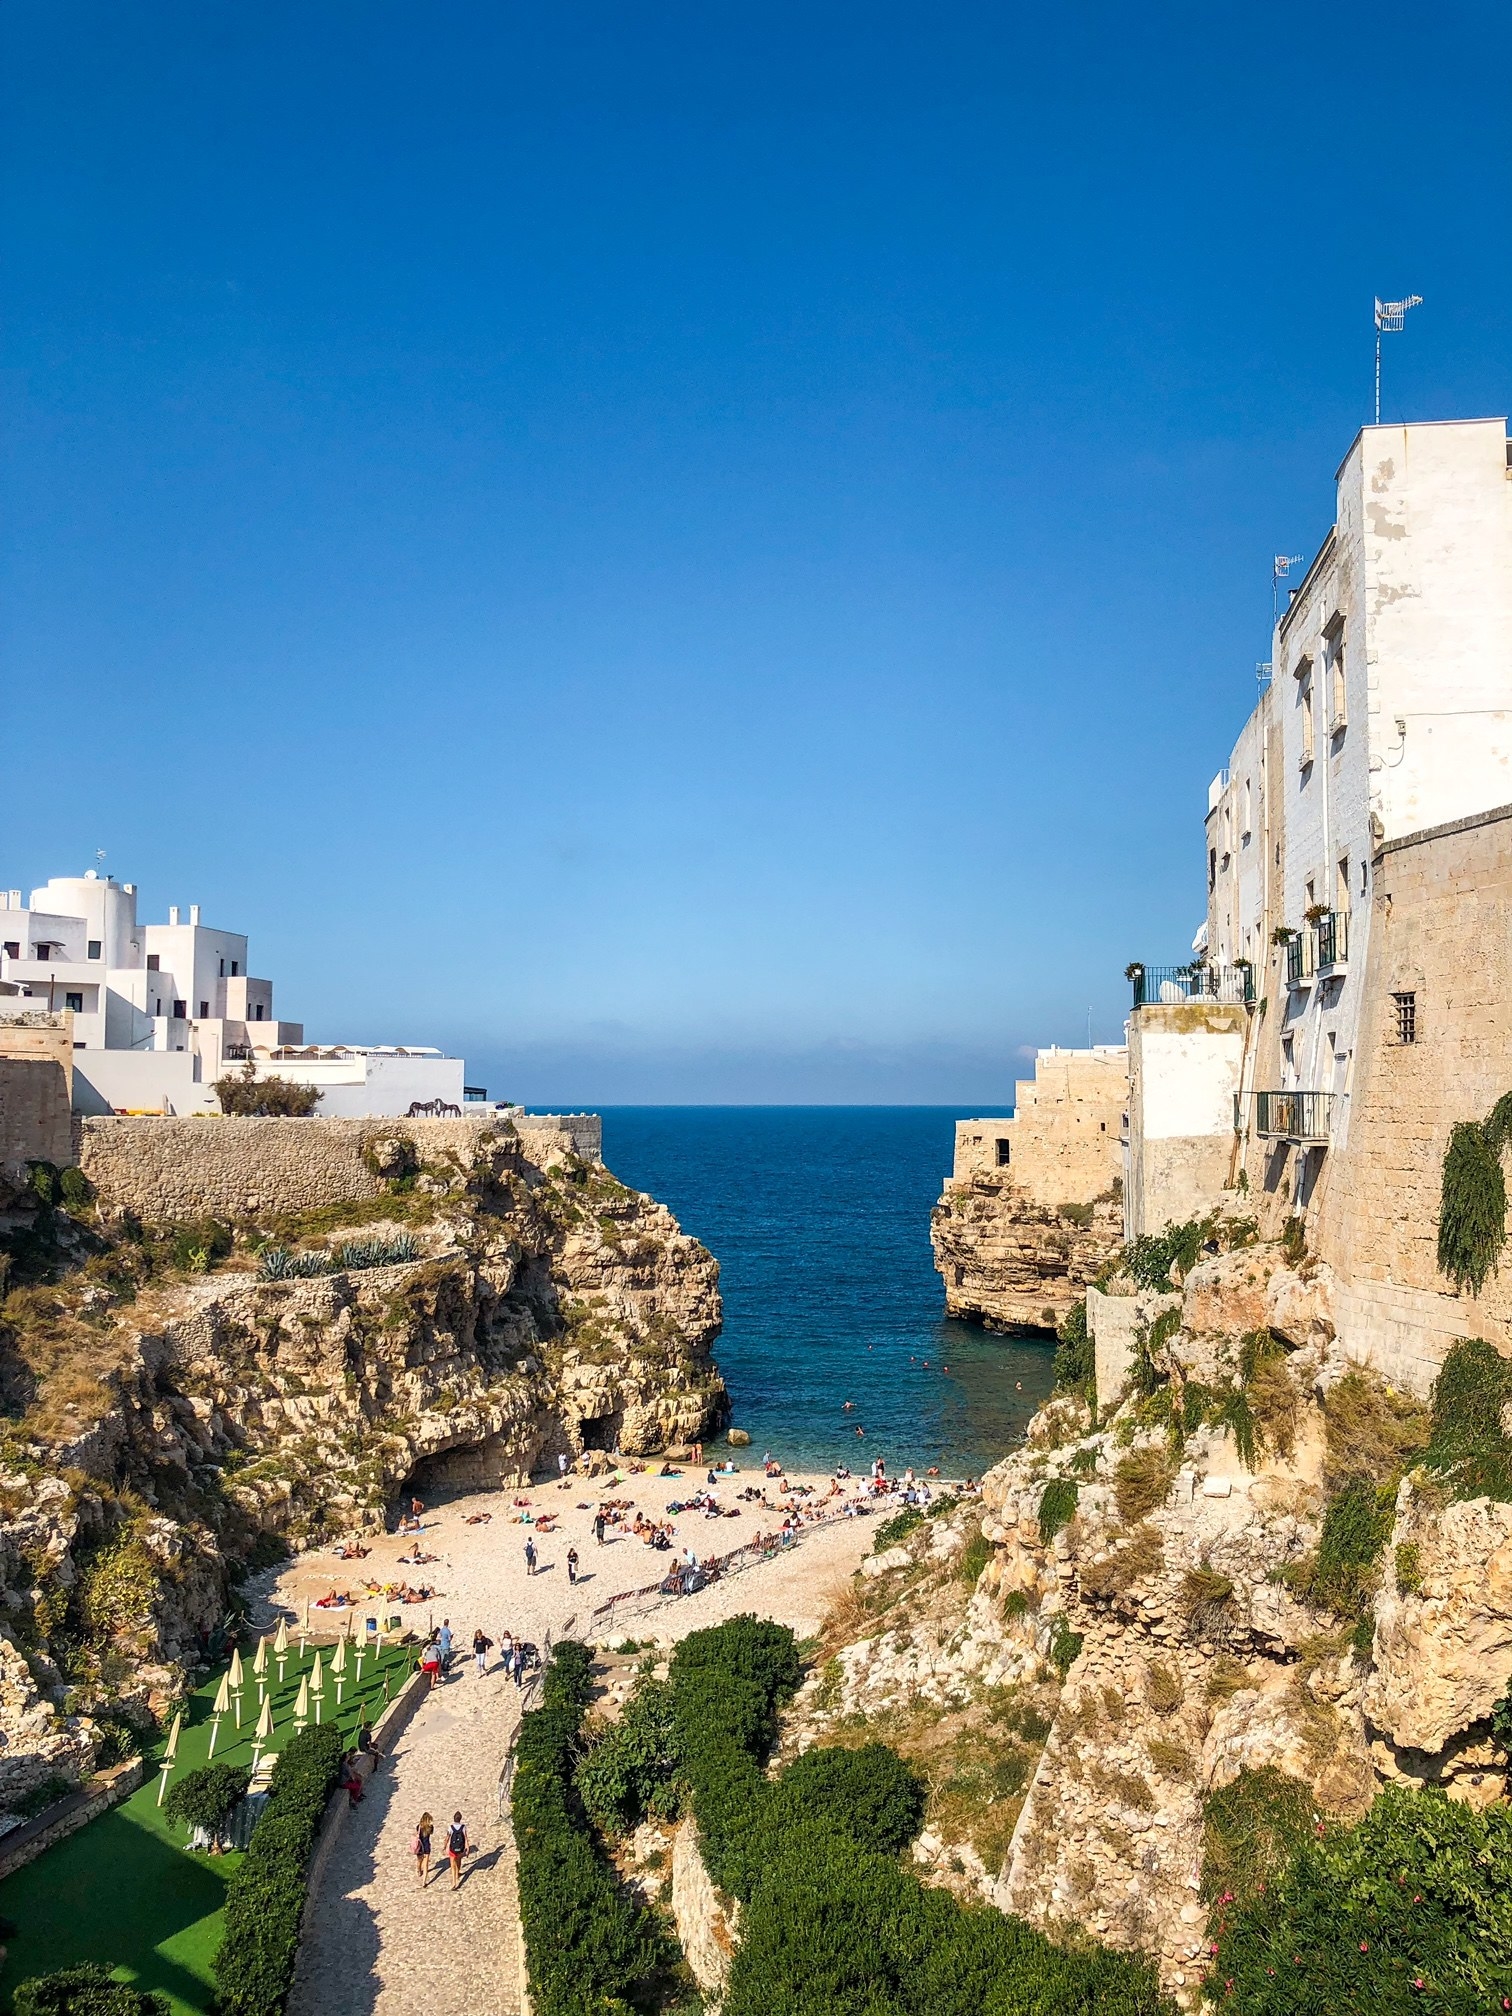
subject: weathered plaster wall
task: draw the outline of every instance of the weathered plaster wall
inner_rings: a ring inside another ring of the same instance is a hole
[[[1129,1022],[1130,1117],[1125,1229],[1130,1238],[1206,1212],[1219,1202],[1231,1177],[1234,1151],[1233,1098],[1239,1089],[1250,1016],[1244,1007],[1215,1004],[1153,1004],[1136,1010]]]

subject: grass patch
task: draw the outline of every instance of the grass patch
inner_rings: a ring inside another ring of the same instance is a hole
[[[1260,1886],[1273,1880],[1300,1846],[1311,1836],[1317,1816],[1310,1787],[1270,1766],[1242,1772],[1228,1785],[1206,1797],[1203,1806],[1203,1858],[1200,1893],[1209,1903],[1226,1894],[1242,1901],[1255,1895]]]
[[[1168,1451],[1156,1443],[1133,1450],[1122,1459],[1114,1473],[1114,1492],[1121,1518],[1129,1525],[1135,1525],[1164,1504],[1176,1475],[1176,1467]]]

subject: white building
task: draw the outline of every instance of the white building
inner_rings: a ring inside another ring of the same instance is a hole
[[[1130,1170],[1129,1229],[1157,1227],[1234,1181],[1251,1145],[1263,1153],[1265,1188],[1284,1182],[1291,1206],[1308,1204],[1328,1150],[1346,1143],[1370,919],[1373,864],[1391,843],[1512,804],[1512,458],[1505,419],[1365,427],[1336,473],[1337,518],[1274,630],[1271,680],[1209,792],[1206,832],[1208,912],[1197,959],[1184,967],[1140,969],[1131,1024],[1131,1136],[1139,1142],[1142,1116],[1168,1108],[1209,1112],[1207,1148],[1193,1135],[1180,1196],[1166,1195],[1153,1165],[1142,1197],[1138,1168]],[[1409,990],[1394,1009],[1406,1028],[1414,1011]]]
[[[320,1087],[320,1114],[357,1117],[407,1114],[412,1103],[462,1106],[464,1063],[431,1049],[367,1046],[306,1046],[302,1024],[276,1019],[272,982],[249,974],[247,936],[202,923],[199,905],[170,908],[166,924],[138,923],[135,886],[91,873],[81,877],[54,877],[24,904],[21,890],[0,891],[0,1016],[37,1009],[73,1012],[73,1101],[77,1112],[218,1112],[214,1080],[251,1062],[257,1075],[280,1075]]]

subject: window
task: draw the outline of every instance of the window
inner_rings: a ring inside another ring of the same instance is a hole
[[[1004,1137],[997,1137],[996,1142],[996,1164],[1000,1167],[1009,1166],[1011,1153],[1011,1143],[1009,1139]]]
[[[1367,892],[1368,868],[1365,861],[1360,862],[1360,892],[1363,896]]]
[[[1253,804],[1252,779],[1246,778],[1244,782],[1242,804],[1241,840],[1247,840],[1253,830]]]
[[[239,962],[233,958],[231,965],[231,973],[233,977],[237,976],[239,972]]]
[[[1208,887],[1211,892],[1215,887],[1217,871],[1217,855],[1215,849],[1210,848],[1208,854]]]
[[[21,951],[20,941],[5,941],[3,948],[5,954],[11,958],[19,959]]]
[[[160,970],[160,955],[156,954],[148,954],[146,961],[146,970],[155,972]]]
[[[226,977],[226,963],[223,957],[219,961],[219,973],[218,977]]]
[[[1342,622],[1336,622],[1327,639],[1325,647],[1329,678],[1330,706],[1330,732],[1336,735],[1342,732],[1347,724],[1347,706],[1344,633]]]
[[[64,1004],[66,1009],[78,1013],[82,1013],[84,1004],[82,991],[67,991],[65,995]]]
[[[201,1000],[199,1006],[199,1019],[206,1019],[209,1017],[210,1007],[208,1000]]]
[[[1301,712],[1301,747],[1299,767],[1305,768],[1314,762],[1314,725],[1313,692],[1310,670],[1301,680],[1299,691],[1299,704]]]
[[[173,1019],[187,1019],[187,1002],[175,998],[172,1005],[172,1013]]]
[[[91,961],[96,961],[102,958],[102,941],[92,940],[87,940],[87,958]]]
[[[1398,1043],[1406,1045],[1416,1043],[1416,991],[1401,991],[1393,994],[1396,1023],[1396,1035]]]
[[[258,1002],[255,1007],[254,1016],[254,1020],[261,1020],[265,1019],[265,1013],[264,1004]]]
[[[1341,913],[1348,913],[1350,906],[1350,890],[1349,859],[1345,856],[1339,859],[1337,866],[1335,910]]]
[[[160,1017],[162,1014],[161,997],[156,997],[154,1001],[154,1015]]]

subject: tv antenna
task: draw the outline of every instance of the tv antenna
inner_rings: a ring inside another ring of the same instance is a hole
[[[1288,576],[1291,568],[1303,564],[1303,555],[1278,555],[1273,556],[1272,582],[1273,594],[1273,626],[1279,618],[1279,583]]]
[[[1422,297],[1412,295],[1402,300],[1384,303],[1378,296],[1375,300],[1375,399],[1374,414],[1375,424],[1379,425],[1381,417],[1381,338],[1383,333],[1397,333],[1403,330],[1407,313],[1417,305],[1422,305]]]

